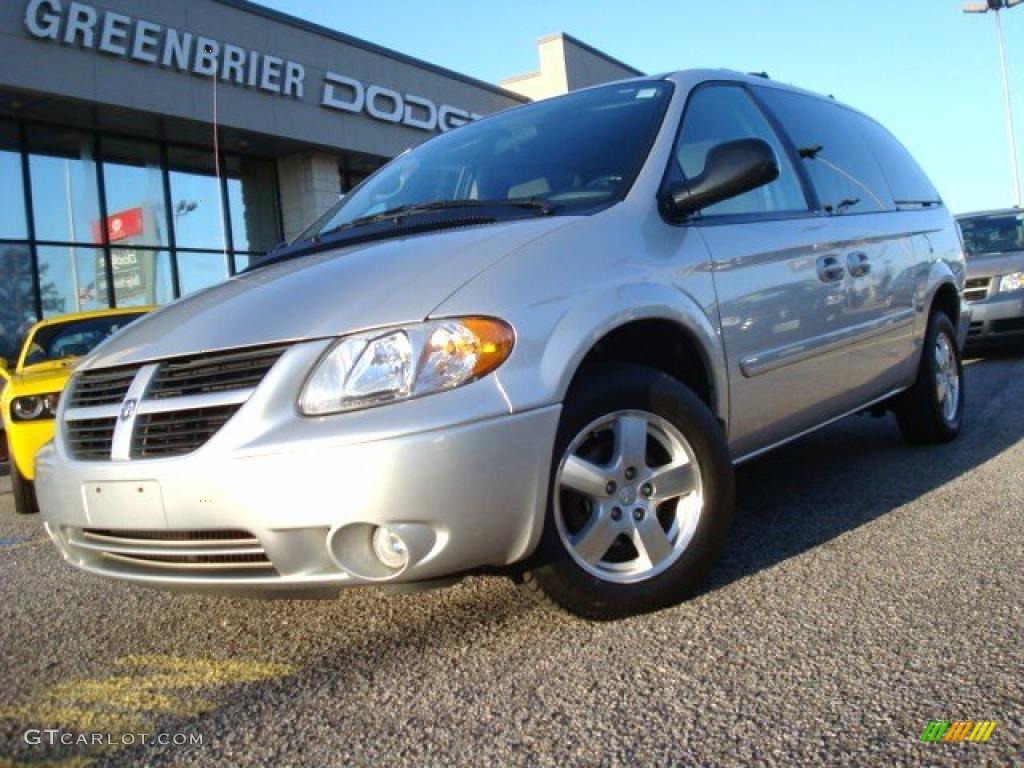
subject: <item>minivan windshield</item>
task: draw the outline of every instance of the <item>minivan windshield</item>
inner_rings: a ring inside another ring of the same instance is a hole
[[[963,234],[967,255],[972,255],[1018,251],[1024,251],[1024,211],[966,217],[958,220]]]
[[[546,212],[579,210],[610,204],[624,198],[639,172],[660,125],[673,90],[669,81],[643,81],[603,86],[524,106],[458,128],[399,156],[361,184],[297,239],[301,240],[396,213],[409,213],[419,206],[458,207],[484,203],[513,206],[536,205]]]

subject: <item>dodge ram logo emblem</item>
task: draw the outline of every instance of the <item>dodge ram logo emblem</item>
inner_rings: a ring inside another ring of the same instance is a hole
[[[128,399],[122,405],[120,413],[120,420],[125,421],[130,420],[135,413],[137,403],[137,399]]]

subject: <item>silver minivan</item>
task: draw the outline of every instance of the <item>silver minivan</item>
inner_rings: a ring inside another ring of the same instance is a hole
[[[443,134],[392,161],[342,200],[307,232],[234,279],[184,299],[130,326],[81,363],[59,406],[57,437],[37,458],[37,490],[47,529],[66,560],[82,570],[147,585],[240,594],[322,595],[349,585],[432,586],[472,572],[501,570],[568,610],[593,618],[612,618],[669,605],[697,591],[725,541],[733,508],[733,466],[851,413],[892,410],[906,438],[918,444],[955,439],[964,415],[960,354],[971,312],[963,302],[964,254],[956,225],[929,180],[900,143],[877,122],[833,100],[735,72],[703,70],[618,82],[510,110]]]

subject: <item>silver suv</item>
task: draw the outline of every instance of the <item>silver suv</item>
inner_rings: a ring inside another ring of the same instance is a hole
[[[967,271],[964,295],[973,310],[968,336],[968,343],[975,345],[1004,342],[1018,342],[1024,338],[1024,209],[1012,208],[962,215],[957,218],[964,238],[967,261]]]
[[[673,604],[697,590],[725,541],[733,510],[733,466],[857,410],[891,408],[909,441],[948,442],[960,431],[964,403],[960,352],[970,317],[962,301],[964,256],[956,225],[927,178],[900,143],[875,121],[833,100],[727,71],[690,71],[602,86],[511,110],[437,137],[383,167],[303,235],[240,276],[139,320],[83,361],[60,404],[58,435],[37,459],[38,494],[47,529],[67,561],[86,571],[155,586],[238,593],[319,594],[350,585],[435,585],[468,572],[500,569],[573,612],[598,619],[616,617]]]

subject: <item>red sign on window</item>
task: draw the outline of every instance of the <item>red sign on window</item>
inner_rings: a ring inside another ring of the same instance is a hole
[[[107,230],[109,241],[114,242],[124,240],[130,237],[143,234],[143,208],[135,207],[112,214],[107,217]],[[98,243],[102,242],[101,233],[97,222],[93,227],[94,240]]]

